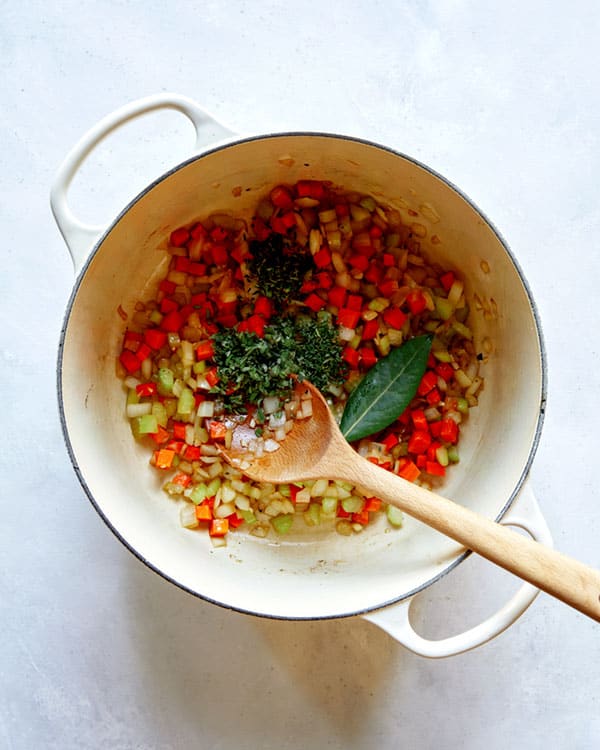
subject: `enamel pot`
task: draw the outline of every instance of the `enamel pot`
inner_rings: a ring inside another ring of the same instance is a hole
[[[188,98],[163,94],[132,103],[104,119],[81,139],[61,165],[51,192],[52,210],[73,258],[78,276],[65,314],[58,359],[58,398],[69,456],[85,492],[110,529],[145,564],[181,588],[205,600],[238,611],[271,618],[318,619],[363,616],[379,625],[411,650],[429,657],[447,656],[478,646],[507,628],[533,600],[538,591],[527,584],[494,616],[466,633],[440,641],[428,641],[414,632],[409,619],[410,602],[416,595],[460,563],[467,554],[458,544],[408,517],[401,531],[390,532],[384,520],[361,534],[345,538],[331,531],[303,531],[284,538],[261,540],[239,531],[229,535],[227,549],[213,549],[206,534],[181,529],[177,505],[162,493],[158,473],[148,468],[148,451],[133,440],[124,409],[124,391],[114,372],[126,324],[117,310],[131,314],[138,299],[150,297],[169,260],[160,248],[172,229],[219,210],[245,216],[272,185],[309,178],[330,180],[344,188],[367,193],[397,208],[419,237],[426,255],[463,274],[472,311],[470,323],[479,346],[485,342],[484,389],[461,437],[461,462],[450,472],[442,493],[488,517],[526,529],[535,539],[551,545],[550,535],[526,480],[540,434],[545,400],[545,367],[542,337],[532,297],[516,261],[498,231],[460,190],[427,166],[384,146],[350,137],[316,133],[285,133],[237,138]],[[163,108],[178,110],[191,120],[197,132],[197,152],[149,185],[105,228],[86,226],[69,211],[66,191],[83,160],[108,133],[138,115]]]

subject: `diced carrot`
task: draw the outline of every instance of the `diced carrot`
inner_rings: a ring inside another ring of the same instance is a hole
[[[166,448],[162,448],[156,452],[155,457],[156,458],[155,463],[156,467],[160,469],[169,469],[172,465],[175,455],[175,451]]]
[[[165,428],[159,425],[156,433],[151,433],[150,436],[158,445],[164,444],[169,440],[170,434]]]
[[[214,420],[210,422],[209,430],[209,434],[212,440],[224,440],[227,433],[227,427],[225,423],[218,421]]]
[[[213,520],[213,515],[212,508],[208,505],[203,503],[196,506],[195,511],[196,517],[198,521],[204,521],[209,522]]]
[[[171,480],[172,483],[177,484],[183,487],[187,487],[191,482],[191,476],[184,472],[178,472]]]
[[[370,497],[365,499],[365,504],[363,510],[370,512],[376,512],[380,510],[382,505],[381,499],[374,497]]]
[[[221,519],[212,519],[209,530],[209,535],[212,537],[221,537],[226,535],[229,529],[229,522],[227,518]]]

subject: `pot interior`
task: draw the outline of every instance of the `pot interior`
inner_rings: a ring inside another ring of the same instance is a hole
[[[306,179],[328,179],[343,188],[367,193],[399,210],[405,220],[423,235],[422,247],[426,256],[460,272],[465,281],[476,345],[493,349],[482,370],[486,385],[461,434],[460,463],[449,472],[442,493],[488,517],[499,518],[523,480],[536,443],[544,395],[543,355],[539,331],[524,280],[500,238],[481,214],[455,188],[423,166],[379,146],[347,138],[310,134],[289,134],[240,141],[191,159],[153,184],[124,211],[102,239],[80,277],[67,314],[60,365],[61,408],[70,451],[85,489],[104,518],[135,554],[180,586],[218,604],[261,615],[298,618],[333,617],[365,611],[398,600],[426,585],[449,568],[463,552],[457,544],[408,517],[402,530],[391,530],[384,519],[358,536],[342,537],[333,531],[300,529],[287,537],[261,540],[239,531],[229,535],[227,548],[213,549],[206,534],[180,528],[178,505],[161,491],[158,473],[148,467],[149,451],[134,442],[125,413],[125,392],[114,371],[126,325],[117,309],[132,314],[136,300],[151,297],[169,261],[163,250],[171,229],[222,210],[249,217],[257,202],[274,184]]]

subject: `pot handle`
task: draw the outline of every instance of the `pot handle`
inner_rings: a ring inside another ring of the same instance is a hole
[[[439,640],[430,640],[419,635],[413,628],[410,621],[410,609],[414,596],[395,605],[364,615],[365,619],[375,624],[387,632],[400,643],[418,655],[433,658],[441,658],[456,655],[475,648],[495,638],[515,622],[533,602],[540,590],[526,582],[503,607],[485,621],[461,634]],[[525,530],[537,541],[549,546],[553,546],[551,534],[528,482],[526,482],[521,489],[517,500],[500,522],[504,525],[516,526]]]
[[[104,231],[105,227],[87,224],[79,220],[72,212],[67,201],[67,194],[71,183],[80,166],[97,145],[109,134],[129,121],[149,112],[164,109],[171,109],[181,112],[192,122],[196,132],[196,140],[195,149],[199,151],[206,144],[224,140],[235,134],[219,122],[192,100],[181,95],[170,93],[161,93],[130,102],[105,117],[82,136],[65,158],[58,170],[51,188],[50,201],[53,215],[70,253],[76,273],[81,269],[89,253],[91,247]]]

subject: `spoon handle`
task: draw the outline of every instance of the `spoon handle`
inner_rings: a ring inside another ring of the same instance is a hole
[[[414,518],[421,521],[487,559],[592,618],[600,622],[600,572],[551,548],[545,546],[441,496],[426,490],[380,468],[365,460],[357,462],[354,458],[354,480],[383,500],[398,507]]]

